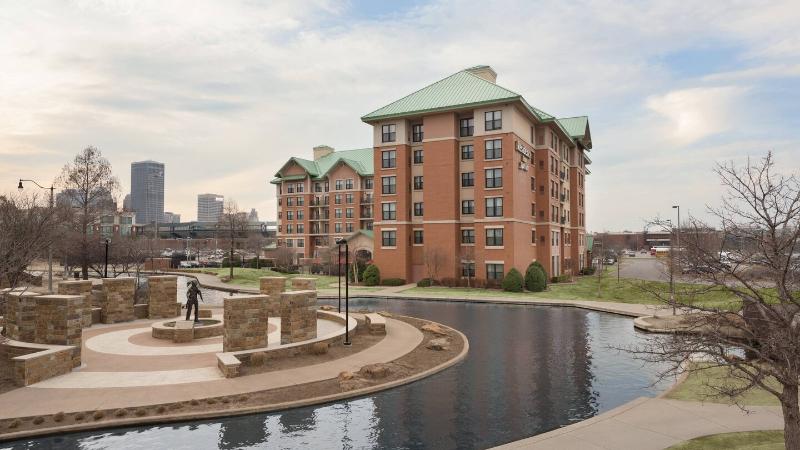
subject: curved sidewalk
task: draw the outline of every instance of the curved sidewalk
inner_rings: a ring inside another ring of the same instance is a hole
[[[589,450],[612,449],[650,450],[663,449],[689,439],[712,434],[749,431],[783,429],[783,420],[780,407],[770,406],[756,406],[748,407],[749,414],[732,405],[691,402],[658,398],[639,398],[592,418],[562,428],[494,448],[503,450],[520,449],[576,449]]]

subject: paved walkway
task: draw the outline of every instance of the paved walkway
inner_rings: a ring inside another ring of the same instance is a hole
[[[640,398],[593,418],[546,433],[495,448],[504,450],[519,449],[553,449],[566,450],[571,449],[592,450],[609,449],[622,450],[629,449],[636,450],[663,449],[689,439],[712,434],[761,430],[783,429],[783,420],[780,407],[754,406],[749,408],[749,415],[737,407],[719,404],[690,402],[657,398]]]
[[[355,372],[367,364],[390,362],[410,352],[422,342],[423,334],[416,328],[404,322],[386,318],[387,336],[373,346],[361,351],[339,359],[319,364],[228,379],[222,378],[198,382],[184,382],[179,384],[163,383],[163,374],[158,371],[137,374],[147,378],[147,386],[136,383],[127,387],[100,387],[114,382],[114,374],[110,372],[90,376],[98,379],[85,379],[94,383],[82,388],[47,387],[35,385],[10,391],[0,395],[0,419],[14,417],[53,414],[59,412],[91,411],[101,409],[126,408],[228,395],[234,395],[307,383],[334,378],[343,371]],[[187,369],[186,376],[203,377],[209,374],[201,370]],[[51,379],[53,385],[62,376]]]

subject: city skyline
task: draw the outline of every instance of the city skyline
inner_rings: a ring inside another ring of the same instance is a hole
[[[0,184],[12,191],[18,178],[34,178],[45,184],[57,176],[62,166],[86,145],[96,145],[111,162],[125,192],[131,187],[126,168],[130,162],[151,158],[170,166],[165,201],[170,211],[193,218],[197,192],[220,192],[275,219],[275,194],[267,180],[289,156],[303,156],[308,148],[324,143],[340,149],[368,147],[371,129],[356,118],[392,100],[391,92],[407,92],[475,64],[489,64],[499,72],[499,84],[515,87],[540,108],[559,116],[578,110],[592,117],[593,139],[606,152],[588,186],[588,231],[641,229],[648,218],[671,215],[671,204],[681,203],[684,214],[698,214],[719,199],[720,187],[712,182],[714,162],[758,157],[773,149],[780,164],[798,159],[798,140],[792,133],[800,120],[797,86],[800,75],[800,48],[792,32],[800,12],[791,1],[730,7],[724,2],[651,6],[634,2],[567,6],[555,1],[534,4],[500,3],[487,11],[481,3],[417,2],[373,6],[362,2],[255,5],[247,3],[205,4],[184,21],[181,6],[155,3],[82,4],[52,3],[47,15],[23,4],[7,4],[1,12],[0,55],[12,70],[0,72],[0,159]],[[93,30],[91,39],[70,31],[77,22]],[[547,39],[528,46],[531,28]],[[519,26],[506,26],[510,9],[520,18]],[[646,21],[620,22],[617,17],[646,17]],[[563,26],[565,16],[581,26]],[[412,37],[400,32],[410,27],[417,29]]]

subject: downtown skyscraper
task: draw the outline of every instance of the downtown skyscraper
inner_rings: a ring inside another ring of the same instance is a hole
[[[156,221],[160,222],[163,221],[164,209],[164,185],[165,171],[164,164],[156,161],[149,160],[145,161],[135,162],[131,164],[131,207],[136,213],[136,222],[139,224],[148,224]]]

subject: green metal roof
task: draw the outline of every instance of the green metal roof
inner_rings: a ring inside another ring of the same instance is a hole
[[[558,121],[563,127],[570,136],[576,138],[582,138],[586,134],[586,130],[588,123],[588,117],[584,116],[578,116],[580,117],[564,118],[559,118]]]
[[[307,176],[317,179],[324,178],[330,170],[334,168],[339,162],[349,165],[361,176],[368,176],[373,175],[374,171],[373,160],[373,148],[363,148],[353,150],[335,151],[315,161],[308,160],[301,158],[293,157],[274,175],[277,177],[270,182],[276,184],[285,181],[303,179]],[[306,171],[307,175],[296,175],[282,176],[281,172],[293,162],[296,163]]]
[[[469,71],[487,66],[477,66],[458,72],[421,89],[362,117],[361,120],[368,123],[391,118],[422,114],[426,113],[505,102],[520,101],[530,114],[543,123],[553,122],[571,142],[574,137],[556,117],[532,106],[519,94],[482,78]]]

